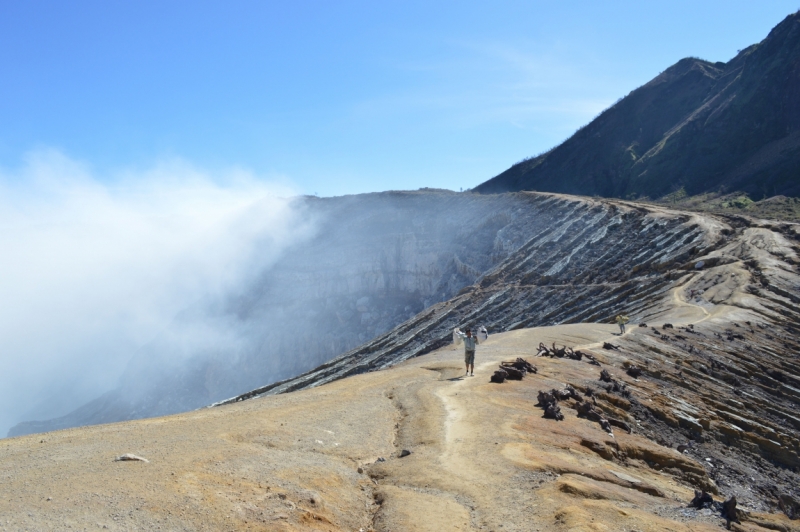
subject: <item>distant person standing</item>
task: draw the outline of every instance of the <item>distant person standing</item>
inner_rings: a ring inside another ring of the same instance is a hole
[[[478,342],[476,337],[472,335],[470,328],[467,328],[465,334],[458,329],[454,332],[463,340],[465,348],[465,357],[466,375],[473,376],[474,374],[474,369],[475,349]]]
[[[620,329],[620,335],[626,334],[625,333],[625,325],[629,320],[628,316],[622,315],[621,314],[616,316],[615,320],[618,325],[619,325]]]

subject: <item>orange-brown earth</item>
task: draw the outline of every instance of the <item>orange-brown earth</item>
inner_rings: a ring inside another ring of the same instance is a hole
[[[649,326],[631,325],[623,337],[615,325],[589,323],[516,330],[494,335],[479,347],[475,377],[464,377],[461,349],[451,345],[384,370],[358,375],[302,391],[255,399],[173,416],[12,438],[0,441],[0,530],[110,529],[115,530],[521,530],[717,530],[724,524],[717,511],[688,508],[695,489],[708,489],[718,501],[736,494],[740,511],[734,530],[800,530],[790,518],[798,496],[798,374],[796,245],[782,233],[766,226],[747,228],[727,246],[715,250],[702,269],[671,270],[675,288],[638,314]],[[536,394],[572,385],[606,416],[629,424],[631,433],[616,427],[608,434],[599,424],[577,415],[575,399],[560,402],[565,420],[544,419]],[[496,385],[488,380],[500,362],[523,357],[538,366],[538,374]],[[539,343],[565,345],[593,355],[603,367],[576,360],[535,356]],[[149,462],[113,460],[126,452],[145,457]],[[612,373],[612,383],[599,381],[602,368]],[[643,370],[636,379],[625,371],[633,365]]]
[[[353,377],[314,389],[169,417],[62,431],[5,440],[0,445],[0,469],[2,473],[1,530],[108,529],[119,530],[716,530],[722,521],[709,510],[699,512],[686,507],[697,481],[713,485],[704,462],[653,442],[634,427],[632,435],[616,429],[613,436],[564,407],[565,421],[545,420],[535,404],[538,390],[596,381],[597,367],[568,359],[536,358],[539,374],[498,385],[487,381],[499,361],[532,354],[540,341],[579,346],[615,368],[623,356],[597,349],[603,341],[614,339],[615,326],[587,324],[515,331],[493,336],[480,349],[476,377],[463,377],[460,350],[450,347],[387,370]],[[644,377],[636,380],[620,376],[640,400],[657,402],[666,412],[671,394],[652,388]],[[740,528],[758,531],[759,525],[778,530],[799,529],[783,515],[753,512]],[[616,399],[618,406],[600,401],[613,414],[636,422],[625,411],[624,400]],[[147,458],[149,462],[114,462],[116,456],[129,452]],[[634,328],[626,342],[646,341],[649,330]],[[609,449],[609,460],[596,450]],[[402,448],[413,453],[400,459]]]

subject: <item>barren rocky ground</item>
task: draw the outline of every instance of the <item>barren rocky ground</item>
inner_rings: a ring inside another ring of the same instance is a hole
[[[5,440],[0,447],[2,530],[112,529],[123,530],[716,530],[723,521],[712,511],[687,508],[697,482],[715,485],[705,454],[711,453],[719,469],[726,448],[696,443],[687,455],[652,440],[648,431],[654,428],[643,415],[639,424],[631,413],[632,433],[614,429],[613,436],[567,407],[564,421],[545,419],[536,404],[537,391],[587,383],[599,390],[596,365],[562,358],[532,358],[539,342],[568,344],[596,354],[606,367],[618,368],[622,355],[603,352],[602,343],[609,340],[631,347],[649,340],[649,329],[635,329],[621,341],[612,325],[586,324],[514,331],[494,336],[480,348],[476,377],[463,377],[460,349],[448,347],[387,370],[356,376],[313,389],[163,418],[68,430]],[[764,507],[764,498],[749,495],[748,482],[718,487],[721,492],[739,494],[741,507],[749,512],[740,529],[798,530],[786,516]],[[499,362],[522,355],[537,364],[538,374],[496,385],[487,381]],[[646,376],[636,381],[615,370],[626,381],[634,401],[667,403]],[[124,453],[133,453],[150,461],[113,461]],[[729,461],[731,469],[757,468]],[[598,402],[623,418],[611,402]],[[608,447],[609,457],[597,451]]]
[[[378,339],[364,365],[352,371],[355,352],[284,386],[304,389],[276,395],[265,389],[221,406],[173,416],[67,430],[0,440],[0,530],[110,529],[115,530],[560,530],[718,530],[726,524],[717,507],[698,509],[688,507],[697,490],[706,490],[718,503],[736,495],[738,506],[734,530],[798,530],[800,427],[798,232],[794,225],[669,213],[620,203],[594,213],[646,228],[653,221],[664,221],[671,234],[649,236],[651,265],[625,280],[628,257],[602,265],[620,278],[592,292],[590,275],[571,288],[529,275],[551,259],[541,241],[501,272]],[[525,329],[525,309],[507,310],[526,301],[512,297],[516,292],[540,294],[536,301],[590,308],[586,298],[601,298],[613,313],[626,301],[633,321],[622,337],[614,324],[589,322]],[[463,377],[462,350],[447,343],[422,356],[412,356],[425,345],[399,341],[424,329],[436,343],[452,323],[475,324],[483,311],[493,330],[508,328],[479,346],[475,377]],[[520,357],[537,366],[537,373],[498,384],[489,381],[500,363]],[[547,419],[538,393],[571,386],[579,397],[559,400],[563,420]],[[656,267],[660,250],[688,245],[686,263],[672,260]],[[538,356],[540,344],[582,352],[581,361],[562,356]],[[580,411],[582,403],[615,424],[607,429]],[[149,461],[114,461],[127,452]],[[514,284],[515,275],[529,282]]]

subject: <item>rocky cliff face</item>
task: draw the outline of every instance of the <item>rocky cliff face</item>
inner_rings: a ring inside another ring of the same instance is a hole
[[[492,331],[504,331],[536,326],[608,320],[620,312],[647,318],[649,311],[673,285],[673,279],[679,269],[723,243],[730,228],[710,218],[701,218],[687,214],[648,209],[637,205],[546,194],[524,193],[515,195],[517,213],[495,235],[492,246],[496,263],[487,268],[452,299],[435,304],[391,330],[305,375],[256,389],[243,397],[294,390],[366,371],[382,368],[435,349],[451,341],[453,327],[485,325]]]
[[[563,369],[555,379],[591,396],[598,411],[661,447],[696,460],[691,466],[676,465],[674,457],[664,460],[651,453],[624,449],[612,438],[602,443],[580,442],[608,461],[619,464],[638,463],[696,488],[728,497],[733,493],[755,511],[781,511],[793,519],[800,517],[800,417],[800,225],[673,212],[621,202],[585,200],[554,195],[530,194],[522,196],[537,216],[504,229],[504,235],[519,230],[529,238],[452,299],[437,304],[373,340],[301,376],[265,386],[224,402],[229,403],[316,386],[348,376],[383,369],[450,343],[453,327],[484,324],[493,332],[564,323],[611,322],[620,311],[630,316],[635,331],[613,341],[582,345],[583,361],[551,353]],[[528,357],[542,369],[551,363]],[[531,344],[518,352],[536,353]],[[589,356],[601,366],[587,365]],[[509,350],[507,357],[520,356]]]
[[[755,512],[780,510],[793,519],[800,514],[800,420],[797,413],[800,402],[800,230],[796,224],[685,213],[620,201],[587,199],[540,193],[488,196],[419,191],[308,201],[325,223],[313,244],[296,248],[245,292],[226,299],[212,315],[251,335],[237,353],[198,353],[178,370],[157,363],[158,343],[132,363],[121,387],[61,420],[18,425],[17,433],[146,416],[206,405],[228,391],[252,387],[219,405],[313,387],[353,375],[383,369],[450,344],[453,327],[484,325],[493,333],[538,326],[585,322],[609,322],[620,311],[630,316],[634,333],[611,337],[612,325],[599,325],[604,341],[581,336],[585,324],[559,328],[559,341],[573,343],[586,358],[575,360],[556,348],[547,361],[535,357],[537,340],[548,338],[547,329],[524,331],[525,344],[502,352],[513,358],[522,354],[541,367],[537,377],[549,387],[568,385],[591,398],[597,413],[614,421],[615,430],[632,431],[638,445],[608,436],[580,439],[579,446],[600,460],[673,479],[680,484],[726,496],[735,494]],[[519,396],[523,419],[537,419],[524,440],[548,438],[541,430],[558,430],[541,419],[532,387]],[[572,462],[548,466],[563,474],[582,474]],[[461,372],[457,352],[448,351],[447,370]],[[483,384],[481,391],[495,397],[505,389]],[[153,385],[132,391],[133,384],[150,377]],[[521,431],[528,421],[502,424]],[[563,409],[580,406],[564,399]],[[665,497],[660,490],[650,490],[649,495]]]
[[[60,419],[16,425],[10,435],[166,414],[200,407],[216,402],[237,402],[248,398],[311,387],[350,375],[380,369],[449,344],[454,326],[486,325],[492,333],[543,325],[609,320],[622,311],[637,321],[657,321],[671,304],[675,291],[694,270],[715,279],[708,269],[740,263],[754,277],[737,288],[738,292],[764,294],[747,301],[765,325],[778,326],[782,319],[800,327],[796,306],[797,290],[796,264],[786,251],[779,251],[779,263],[765,256],[752,257],[739,248],[753,250],[779,237],[790,250],[797,235],[793,225],[780,224],[759,233],[749,220],[682,213],[618,201],[585,199],[541,193],[522,193],[490,196],[425,191],[307,200],[310,211],[322,221],[317,238],[290,251],[275,267],[263,272],[249,288],[224,300],[206,313],[242,335],[236,351],[198,351],[178,366],[163,361],[170,342],[158,340],[129,365],[119,388]],[[770,354],[760,365],[772,368],[777,360]],[[705,269],[693,269],[702,259]]]
[[[324,199],[302,198],[307,215],[319,223],[316,237],[289,250],[279,263],[264,271],[240,291],[216,301],[200,303],[176,318],[172,328],[185,333],[178,338],[167,335],[154,339],[128,366],[119,387],[68,415],[54,420],[21,423],[10,430],[10,436],[77,426],[167,414],[196,408],[309,370],[384,333],[436,303],[447,300],[514,252],[526,239],[525,228],[537,214],[523,195],[483,196],[426,190],[417,192],[392,192]],[[224,332],[229,337],[203,339],[206,329]]]

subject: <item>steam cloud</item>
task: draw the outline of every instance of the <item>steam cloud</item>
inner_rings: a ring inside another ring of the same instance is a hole
[[[186,348],[172,350],[167,355],[178,358],[191,351],[193,343],[234,350],[239,339],[221,324],[202,323],[187,329],[185,318],[178,327],[173,317],[186,309],[236,291],[274,262],[289,245],[312,236],[315,225],[290,198],[293,192],[284,186],[267,183],[239,169],[212,176],[180,161],[158,165],[144,172],[130,172],[100,179],[83,165],[53,150],[30,153],[19,170],[0,170],[0,392],[0,438],[17,421],[58,417],[117,385],[120,374],[137,349],[159,336]]]

